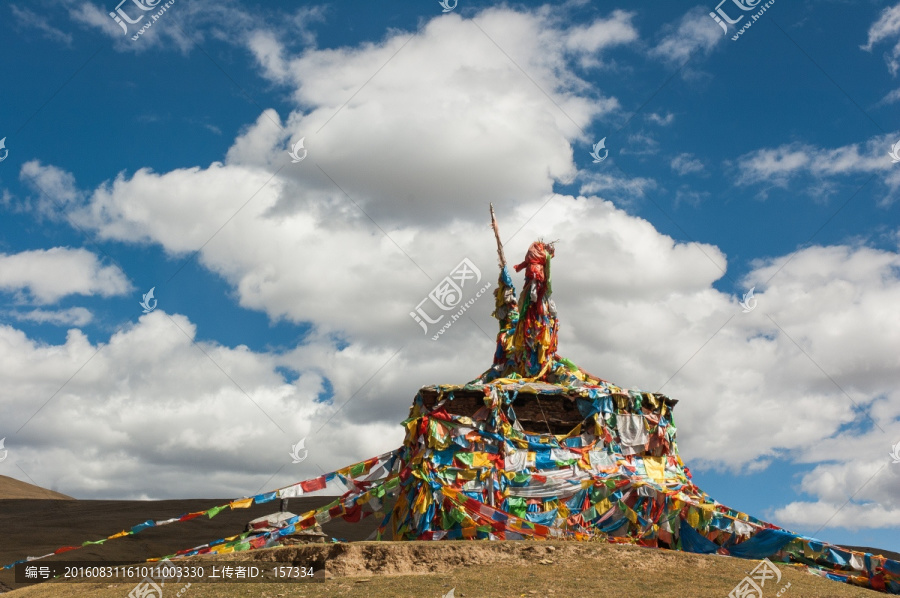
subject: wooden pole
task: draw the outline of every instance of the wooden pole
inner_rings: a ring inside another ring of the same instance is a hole
[[[506,268],[506,262],[503,249],[503,246],[500,238],[499,231],[492,203],[490,204],[491,224],[496,239],[499,262],[501,269]]]

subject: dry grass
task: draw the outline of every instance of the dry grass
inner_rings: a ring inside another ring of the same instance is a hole
[[[300,546],[229,555],[218,560],[288,561],[326,571],[333,576],[322,583],[196,583],[185,589],[183,583],[165,588],[165,598],[174,597],[183,589],[182,598],[297,597],[337,596],[351,598],[374,596],[420,596],[440,598],[455,587],[455,597],[598,596],[724,598],[758,561],[596,543],[550,542],[361,542],[357,543]],[[766,598],[775,597],[779,589],[791,584],[783,593],[784,598],[878,596],[876,592],[812,576],[804,571],[783,564],[780,583],[768,582],[763,590]],[[49,598],[63,595],[76,597],[123,598],[134,584],[48,583],[11,592],[9,598]]]
[[[7,476],[0,475],[0,500],[7,499],[40,499],[63,500],[74,500],[72,497],[50,490],[26,483]]]

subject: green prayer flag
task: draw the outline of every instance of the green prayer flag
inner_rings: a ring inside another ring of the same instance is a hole
[[[470,452],[459,452],[454,455],[454,458],[467,465],[471,468],[473,465],[474,455]]]
[[[209,509],[206,513],[210,519],[214,517],[220,512],[225,509],[228,508],[228,505],[222,505],[224,506],[219,506]]]

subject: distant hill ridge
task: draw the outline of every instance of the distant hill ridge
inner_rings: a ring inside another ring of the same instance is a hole
[[[0,500],[5,499],[47,499],[74,500],[72,497],[6,476],[0,475]]]

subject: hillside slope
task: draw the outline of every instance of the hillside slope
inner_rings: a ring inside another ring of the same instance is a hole
[[[72,500],[72,497],[6,476],[0,474],[0,500],[7,499],[49,499]]]

